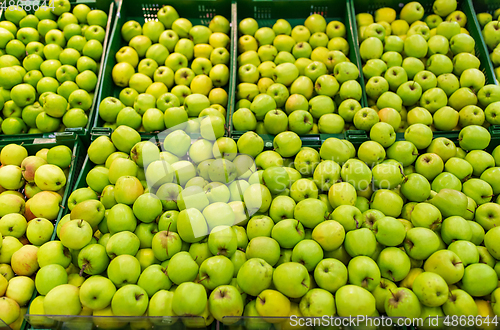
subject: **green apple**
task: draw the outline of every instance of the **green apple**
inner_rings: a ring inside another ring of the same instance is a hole
[[[71,262],[71,255],[69,249],[63,246],[63,244],[59,241],[50,241],[41,246],[38,251],[37,256],[38,262],[40,267],[42,268],[48,265],[54,264],[58,264],[64,267],[68,267]]]
[[[442,307],[444,313],[448,315],[466,315],[477,316],[478,312],[477,306],[472,297],[468,293],[464,291],[459,289],[455,289],[450,291],[449,299]]]
[[[371,256],[375,250],[376,240],[375,236],[372,231],[366,228],[360,228],[362,229],[357,229],[347,232],[345,240],[345,247],[347,251],[351,257],[360,256]],[[364,246],[360,246],[357,242],[364,241]]]
[[[390,217],[385,217],[378,220],[374,223],[373,229],[378,242],[387,246],[397,246],[401,244],[405,238],[406,234],[406,231],[402,223],[394,218]]]
[[[366,289],[370,291],[374,289],[379,284],[380,280],[380,272],[379,268],[373,259],[365,256],[357,256],[350,260],[348,266],[349,282],[352,284],[357,285]]]
[[[460,259],[453,251],[447,250],[441,250],[434,253],[425,261],[424,266],[425,271],[435,273],[441,276],[445,280],[448,285],[456,283],[462,279],[464,272],[464,267]]]
[[[371,59],[378,59],[382,56],[383,52],[383,45],[382,41],[378,38],[374,37],[370,37],[364,40],[363,40],[360,46],[360,52],[361,58],[363,61],[367,61]]]
[[[139,261],[135,257],[130,255],[124,254],[116,257],[111,261],[108,267],[107,272],[108,277],[118,289],[128,284],[134,284],[138,281],[141,271],[141,267]],[[122,273],[119,269],[127,269],[127,273]]]
[[[422,58],[426,56],[428,50],[428,46],[426,40],[422,36],[418,34],[414,34],[407,37],[404,41],[404,50],[406,55],[412,57],[418,58]]]
[[[309,290],[310,286],[310,277],[305,266],[299,263],[295,262],[288,262],[278,266],[273,273],[273,282],[276,289],[287,296],[291,298],[300,298]]]
[[[380,270],[382,277],[391,279],[393,281],[398,281],[403,279],[407,276],[410,271],[411,263],[410,259],[406,253],[400,249],[394,247],[390,247],[382,250],[379,255],[377,259],[377,264]]]
[[[60,236],[61,241],[63,245],[74,250],[78,250],[84,247],[91,241],[92,235],[92,229],[89,223],[83,220],[77,220],[72,220],[63,225],[61,229]]]
[[[416,295],[419,299],[425,306],[432,307],[437,307],[443,305],[447,301],[449,292],[448,286],[442,277],[437,274],[430,272],[423,272],[415,278],[412,288]]]
[[[385,302],[385,309],[388,316],[393,317],[408,317],[410,318],[419,317],[421,312],[420,302],[414,292],[409,289],[405,288],[397,288],[388,295]]]
[[[391,190],[384,189],[380,189],[373,194],[371,200],[371,208],[376,209],[383,212],[386,216],[398,217],[401,213],[402,208],[403,204],[403,201],[400,195],[395,192]],[[386,203],[387,199],[391,199],[392,207],[388,207]],[[385,202],[382,201],[385,200]]]
[[[347,284],[347,277],[348,275],[346,266],[340,261],[336,259],[330,258],[326,258],[319,262],[314,272],[314,279],[316,283],[319,287],[328,291],[334,293],[343,286]]]
[[[113,283],[108,279],[102,276],[94,275],[89,278],[84,282],[80,288],[80,297],[83,307],[90,308],[95,310],[99,310],[105,308],[110,304],[115,293],[116,289]]]
[[[449,245],[449,249],[457,254],[464,264],[464,268],[465,267],[470,264],[479,263],[479,253],[476,246],[472,243],[468,241],[462,240],[457,240]]]
[[[146,291],[141,287],[137,285],[133,284],[128,284],[118,289],[113,297],[111,302],[111,306],[113,314],[123,316],[138,316],[142,315],[146,312],[148,305],[148,297]]]
[[[60,265],[56,264],[52,264],[44,267],[39,270],[35,279],[35,283],[37,291],[41,294],[45,295],[53,289],[53,288],[63,284],[67,284],[68,276],[65,269]]]
[[[235,286],[224,285],[216,288],[210,295],[208,302],[208,307],[214,318],[226,324],[231,324],[237,321],[237,318],[232,318],[230,317],[242,316],[244,307],[241,294]]]

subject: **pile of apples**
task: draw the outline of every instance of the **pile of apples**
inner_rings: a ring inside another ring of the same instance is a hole
[[[497,47],[500,42],[500,35],[497,31],[498,25],[499,24],[498,19],[500,15],[500,9],[496,9],[492,16],[490,13],[485,12],[477,14],[477,18],[480,25],[481,25],[483,38],[487,46],[489,51],[491,51],[490,55],[490,59],[492,63],[495,68],[495,73],[497,80],[500,76],[500,49]]]
[[[238,41],[238,84],[236,88],[236,107],[232,117],[232,124],[236,131],[255,131],[259,134],[271,134],[275,135],[288,130],[300,135],[318,133],[341,133],[344,129],[345,123],[349,122],[350,114],[361,109],[362,87],[358,81],[359,71],[357,65],[349,61],[349,42],[345,39],[346,27],[341,21],[332,21],[327,24],[324,17],[318,14],[313,14],[304,21],[304,25],[298,25],[292,28],[289,22],[281,18],[271,27],[260,27],[254,18],[245,18],[239,24],[239,32],[241,36]]]
[[[228,50],[231,44],[229,35],[230,23],[224,16],[215,15],[208,26],[198,25],[193,26],[187,18],[181,18],[173,6],[164,6],[157,13],[158,20],[150,20],[141,25],[135,21],[127,21],[121,28],[122,39],[129,44],[121,48],[116,54],[116,63],[112,72],[113,83],[117,86],[123,88],[118,98],[109,97],[100,102],[99,115],[105,122],[104,126],[114,128],[125,125],[142,132],[150,132],[161,131],[179,124],[199,115],[202,110],[209,107],[221,113],[225,121],[228,95],[224,87],[228,85],[230,55]]]
[[[103,10],[92,10],[85,4],[76,5],[72,10],[69,0],[54,0],[47,6],[42,6],[32,14],[28,15],[22,7],[12,6],[5,9],[4,14],[6,20],[0,22],[0,108],[2,112],[0,120],[2,133],[8,135],[26,133],[30,134],[60,131],[66,128],[82,128],[87,125],[89,112],[92,106],[94,92],[97,84],[100,60],[103,53],[103,43],[106,35],[107,15]]]
[[[457,0],[436,0],[433,5],[433,13],[424,18],[424,9],[419,2],[409,2],[401,10],[397,19],[395,10],[391,8],[378,8],[373,16],[368,13],[357,13],[356,18],[360,47],[360,53],[363,64],[363,72],[366,82],[366,92],[371,109],[367,115],[374,116],[378,115],[382,121],[387,122],[400,131],[416,123],[427,125],[436,130],[446,131],[459,129],[471,125],[482,125],[486,126],[499,124],[500,90],[497,85],[485,85],[485,75],[480,69],[480,61],[475,53],[475,44],[480,41],[474,40],[466,29],[467,18],[464,12],[457,10]],[[365,129],[357,125],[354,120],[354,126],[359,129]]]
[[[94,165],[86,176],[87,187],[75,190],[68,200],[69,213],[57,225],[57,241],[47,242],[38,249],[38,258],[27,261],[28,265],[41,265],[34,284],[40,295],[30,305],[31,322],[38,326],[48,326],[54,321],[42,315],[152,316],[143,321],[145,326],[166,321],[155,316],[172,316],[171,322],[182,322],[191,327],[205,326],[217,320],[227,324],[235,323],[240,316],[258,316],[262,319],[247,319],[247,326],[290,322],[289,316],[365,316],[418,317],[453,315],[500,315],[498,279],[500,252],[500,204],[492,197],[500,193],[500,146],[491,153],[484,151],[492,141],[488,130],[476,124],[461,129],[458,145],[445,138],[437,138],[420,151],[410,140],[395,141],[394,130],[386,123],[376,123],[372,139],[361,144],[357,150],[348,140],[328,138],[318,150],[303,146],[299,135],[289,131],[280,133],[273,139],[273,150],[264,150],[264,140],[254,132],[246,132],[237,141],[214,134],[192,139],[184,130],[174,129],[152,141],[142,141],[139,133],[128,126],[118,126],[110,136],[99,136],[88,148],[88,162]],[[9,308],[0,308],[0,318],[15,320]],[[177,320],[175,316],[199,316],[200,324],[194,319]],[[95,318],[96,326],[111,321]],[[126,320],[114,319],[122,326]],[[392,130],[377,129],[388,125]]]
[[[0,170],[0,229],[0,319],[10,325],[12,329],[19,329],[23,322],[23,318],[35,289],[35,275],[42,264],[43,258],[40,253],[40,247],[51,240],[54,229],[54,221],[59,213],[69,171],[73,158],[73,151],[65,145],[56,146],[50,149],[42,149],[34,155],[28,156],[28,152],[22,145],[11,144],[2,148],[0,154],[1,165]]]

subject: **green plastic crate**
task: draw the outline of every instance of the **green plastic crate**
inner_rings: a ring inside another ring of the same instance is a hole
[[[482,34],[472,5],[471,0],[459,0],[457,10],[463,11],[467,17],[466,29],[475,40],[475,53],[481,63],[479,69],[485,74],[485,84],[498,84],[493,69],[489,56],[488,50],[482,38]],[[373,15],[377,9],[385,7],[396,9],[399,18],[399,11],[405,5],[398,0],[382,0],[374,2],[369,0],[347,0],[349,5],[353,23],[353,28],[357,30],[355,18],[356,14],[361,13],[369,13]],[[425,13],[424,17],[433,14],[432,7],[434,0],[419,0],[420,4],[424,7]],[[359,39],[356,32],[356,44],[359,45]],[[366,94],[365,85],[363,85],[363,90]]]
[[[82,143],[80,137],[72,132],[62,132],[60,133],[55,133],[54,137],[50,138],[46,138],[34,137],[30,135],[26,137],[16,139],[12,139],[0,141],[0,150],[5,146],[13,143],[23,145],[27,150],[29,155],[33,155],[38,151],[44,148],[51,148],[60,145],[64,145],[73,150],[73,159],[71,164],[66,186],[61,205],[66,205],[75,183],[83,163],[83,158]],[[62,218],[66,211],[63,206],[61,207],[57,216],[56,223]],[[20,329],[25,329],[29,326],[25,320]],[[36,289],[31,300],[33,300],[37,295]],[[2,323],[0,320],[0,329],[2,329]]]
[[[82,149],[81,145],[82,143],[80,137],[72,132],[60,132],[55,134],[54,137],[48,138],[42,138],[29,136],[18,139],[11,139],[7,141],[0,141],[0,150],[7,145],[12,144],[19,144],[26,148],[29,155],[35,155],[36,152],[44,148],[51,148],[60,145],[64,145],[73,150],[73,159],[71,164],[63,199],[62,200],[62,205],[65,205],[68,198],[72,191],[80,170],[83,163],[83,157],[86,153]],[[61,207],[57,219],[61,218],[64,214],[64,209]]]
[[[115,56],[118,51],[128,44],[121,38],[121,28],[124,23],[130,20],[134,20],[142,24],[147,21],[156,19],[157,15],[157,11],[165,5],[171,5],[176,9],[180,16],[189,20],[195,25],[203,25],[208,26],[212,18],[217,15],[221,15],[228,19],[231,23],[231,30],[229,33],[232,48],[234,43],[232,30],[235,25],[233,19],[231,3],[229,0],[165,0],[160,2],[152,0],[141,0],[139,1],[127,1],[118,3],[118,11],[116,20],[114,24],[110,38],[108,53],[104,63],[104,78],[99,91],[99,97],[97,103],[97,109],[104,98],[112,96],[118,98],[122,89],[114,84],[112,78],[112,73],[113,67],[117,64]],[[231,115],[228,106],[232,103],[231,99],[235,93],[230,92],[234,90],[232,79],[224,88],[228,94],[228,105],[226,105],[227,112],[226,119]],[[103,127],[105,123],[96,110],[93,127]]]
[[[94,94],[92,106],[88,113],[88,124],[83,128],[66,128],[65,132],[73,132],[81,137],[85,145],[87,145],[90,135],[91,128],[93,127],[94,119],[97,113],[97,104],[99,91],[102,80],[102,76],[104,69],[104,62],[108,47],[111,27],[112,29],[116,9],[116,5],[114,1],[110,0],[71,0],[72,7],[73,7],[79,4],[85,4],[92,9],[99,9],[105,11],[108,15],[108,20],[106,28],[106,34],[103,46],[103,52],[100,63],[101,63],[99,68],[97,85]],[[58,132],[53,132],[51,133],[28,134],[6,135],[1,132],[0,137],[1,141],[5,140],[8,141],[12,139],[23,138],[54,138]],[[30,4],[38,3],[43,4],[43,0],[29,0]],[[3,10],[0,13],[0,19],[5,20]],[[33,9],[26,12],[30,13],[34,13]]]
[[[325,17],[327,23],[331,21],[340,21],[344,23],[346,28],[346,39],[349,45],[349,60],[360,68],[361,61],[359,54],[359,49],[356,45],[356,29],[353,29],[355,22],[349,14],[349,8],[344,0],[336,0],[332,1],[324,0],[244,0],[242,1],[237,1],[237,22],[239,23],[242,19],[250,17],[256,19],[260,27],[272,27],[275,22],[279,19],[285,19],[293,26],[302,25],[307,17],[312,14],[319,14]],[[238,69],[237,62],[238,53],[237,50],[237,43],[232,48],[232,62],[231,67],[233,84],[235,89],[239,82],[237,76]],[[231,112],[230,124],[231,136],[237,138],[246,132],[243,131],[235,131],[232,122],[232,115],[235,111],[236,101],[235,90],[230,108]],[[304,142],[309,143],[313,138],[319,145],[325,136],[330,136],[327,134],[311,134],[301,136]],[[363,107],[367,106],[367,101],[365,92],[364,91],[360,102]],[[266,141],[272,140],[274,135],[262,135],[262,138]],[[357,80],[363,87],[364,79],[360,71],[360,75]],[[234,35],[235,41],[238,36],[238,31],[234,31]],[[338,137],[338,134],[333,134],[332,137]]]
[[[475,52],[481,63],[480,69],[485,75],[486,84],[497,84],[489,56],[488,50],[482,38],[482,33],[470,0],[459,0],[457,10],[463,11],[467,17],[466,29],[475,40]],[[398,0],[380,0],[376,2],[368,0],[347,0],[350,7],[353,24],[352,28],[356,28],[355,15],[358,13],[365,13],[367,12],[373,14],[378,9],[384,7],[389,7],[395,9],[399,13],[400,9],[405,5]],[[419,0],[420,4],[424,7],[425,13],[424,17],[433,13],[432,8],[434,1],[432,0]],[[359,44],[359,39],[356,32],[356,44]]]

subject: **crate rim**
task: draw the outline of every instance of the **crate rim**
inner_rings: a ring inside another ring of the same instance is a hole
[[[226,108],[226,126],[230,119],[230,106],[235,93],[234,83],[231,77],[232,55],[230,50],[236,42],[233,38],[235,26],[234,20],[237,16],[233,11],[233,2],[230,0],[189,0],[190,4],[192,2],[203,4],[220,3],[228,6],[229,10],[229,16],[227,18],[230,22],[230,31],[228,35],[231,43],[229,47],[230,55],[230,61],[228,67],[230,70],[230,78],[227,85],[228,102]],[[111,56],[111,44],[115,37],[121,40],[120,27],[118,26],[120,18],[122,20],[122,9],[124,5],[124,0],[118,0],[116,15],[110,35],[109,40],[108,50],[103,67],[108,67],[108,62]],[[96,103],[96,111],[93,123],[91,128],[109,128],[111,127],[101,126],[100,123],[103,122],[100,118],[99,113],[99,108],[101,101],[108,97],[113,95],[103,95],[104,78],[109,83],[114,85],[114,84],[110,76],[106,78],[103,73],[103,80],[99,88],[99,96]],[[141,136],[151,134],[150,132],[139,132]],[[192,17],[185,17],[188,19],[195,19]],[[224,135],[229,137],[229,132]],[[171,4],[169,3],[171,2],[163,4],[164,5]],[[120,34],[119,36],[115,36],[115,34]],[[122,47],[125,45],[123,42]]]
[[[357,36],[357,29],[353,28],[353,19],[347,0],[345,3],[345,18],[343,21],[347,31],[345,39],[352,42],[349,52],[354,54],[348,56],[355,58],[355,62],[351,60],[359,69],[361,66],[361,58],[359,52],[359,48],[355,43]],[[233,86],[234,88],[233,101],[231,104],[230,109],[229,128],[231,137],[239,137],[245,133],[245,131],[235,131],[232,121],[232,116],[236,110],[236,89],[238,80],[237,75],[238,68],[237,64],[238,52],[237,43],[236,41],[232,48],[231,78],[234,82]],[[274,3],[299,2],[310,2],[311,4],[324,5],[332,3],[328,0],[313,0],[311,1],[297,0],[232,0],[235,7],[236,23],[242,20],[245,17],[238,18],[237,2],[249,4],[252,3],[259,4],[266,3],[270,4]],[[345,134],[344,132],[336,134],[327,134],[321,133],[298,135],[308,141],[312,137],[318,141],[316,143],[324,141],[323,137],[327,135],[334,137]],[[361,69],[357,80],[360,84],[362,88],[362,95],[359,102],[362,108],[368,106],[366,94],[363,87],[365,83]],[[272,140],[275,135],[271,134],[259,135],[267,140]],[[238,40],[238,27],[235,23],[234,39]],[[249,17],[253,14],[249,13],[246,17]]]

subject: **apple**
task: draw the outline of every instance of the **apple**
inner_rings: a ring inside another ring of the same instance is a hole
[[[485,148],[489,145],[490,141],[490,135],[488,131],[483,127],[476,125],[472,125],[470,126],[464,127],[461,131],[459,135],[459,142],[461,147],[466,150],[480,150]]]
[[[416,295],[410,290],[406,288],[397,288],[388,295],[385,302],[385,309],[388,316],[395,317],[395,316],[412,318],[420,316],[421,310],[420,303]]]
[[[243,313],[244,306],[240,293],[236,287],[228,285],[223,285],[225,286],[220,286],[213,291],[212,292],[208,300],[208,307],[214,318],[226,324],[231,324],[237,321],[237,318],[232,318],[230,317],[241,316]]]
[[[310,279],[309,275],[305,266],[299,263],[295,262],[288,262],[278,266],[273,273],[273,282],[276,289],[287,296],[291,298],[297,298],[301,297],[309,290],[310,284]]]
[[[378,59],[382,56],[383,52],[383,45],[382,41],[378,38],[374,37],[370,37],[364,40],[363,40],[360,46],[360,54],[363,61],[367,61],[371,59]]]
[[[368,59],[362,69],[363,75],[368,79],[369,79],[376,76],[381,76],[387,71],[388,67],[388,66],[383,60],[379,59]]]
[[[346,285],[338,289],[336,293],[335,300],[337,314],[342,317],[362,315],[374,315],[376,312],[376,301],[372,294],[367,290],[361,287],[354,285]],[[363,304],[359,304],[360,301]]]
[[[414,34],[407,37],[404,41],[404,50],[406,55],[412,57],[418,58],[422,58],[426,56],[428,50],[428,46],[426,40],[422,36],[418,34]]]
[[[477,307],[472,297],[468,293],[460,289],[450,290],[450,295],[448,301],[444,304],[442,308],[444,313],[451,315],[451,314],[456,315],[470,315],[475,316],[478,314]]]
[[[114,284],[108,279],[104,277],[98,275],[94,275],[86,280],[85,281],[80,288],[80,297],[83,307],[90,308],[96,310],[100,310],[109,306],[116,291]]]
[[[68,284],[64,284],[54,288],[45,296],[43,304],[45,313],[48,315],[77,315],[81,312],[82,308],[79,296],[80,289],[72,285]]]
[[[386,79],[382,77],[376,76],[370,78],[366,84],[366,88],[367,96],[368,96],[373,99],[377,99],[384,93],[388,91],[389,91],[389,85]]]
[[[380,272],[379,268],[373,259],[365,256],[357,256],[350,260],[348,266],[349,282],[352,284],[357,285],[364,288],[368,290],[373,290],[377,286],[380,281]]]
[[[290,310],[290,302],[288,298],[284,295],[276,290],[272,290],[268,289],[263,291],[257,296],[256,305],[256,309],[259,316],[264,317],[268,316],[272,318],[266,318],[265,321],[272,323],[278,323],[283,320],[282,317],[288,317]],[[281,318],[275,318],[280,316]]]

